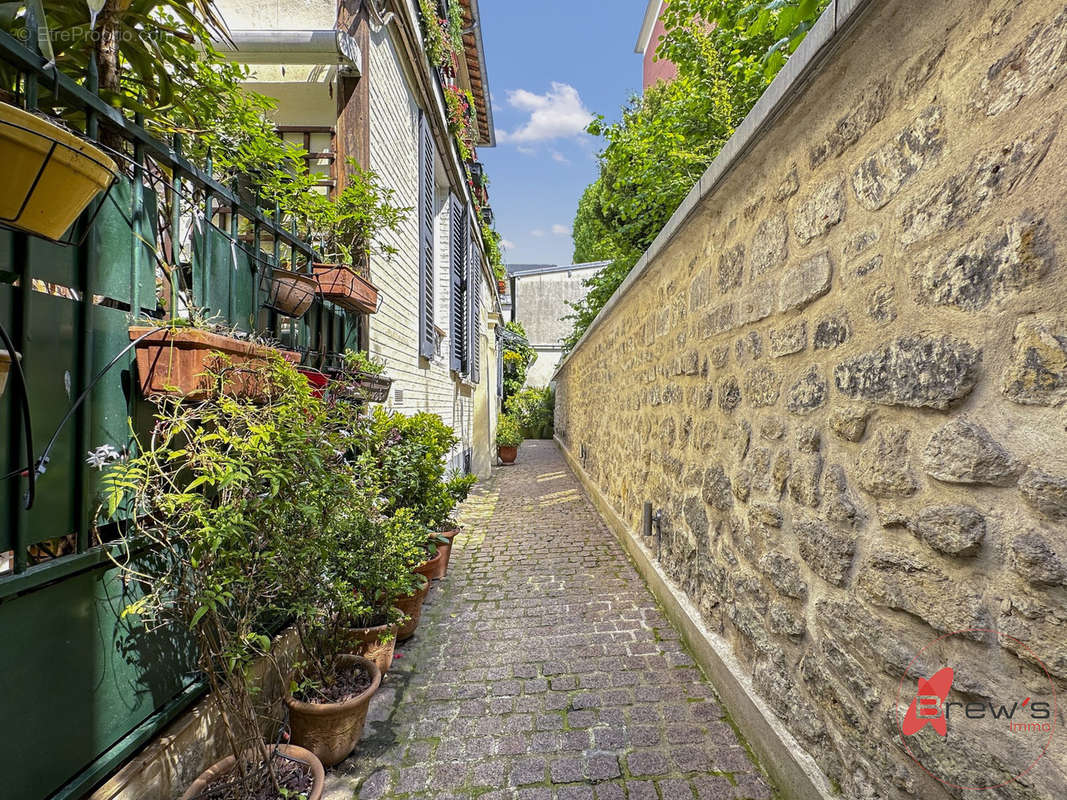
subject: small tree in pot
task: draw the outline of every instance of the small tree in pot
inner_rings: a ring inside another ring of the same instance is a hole
[[[498,420],[496,439],[499,460],[504,464],[512,464],[516,459],[519,447],[523,440],[521,429],[517,420],[509,415],[501,415]]]

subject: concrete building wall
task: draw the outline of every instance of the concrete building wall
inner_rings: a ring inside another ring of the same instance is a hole
[[[597,267],[555,271],[527,275],[515,274],[513,299],[515,320],[523,324],[529,342],[538,353],[538,358],[528,371],[526,385],[539,387],[548,385],[562,355],[562,341],[572,330],[572,322],[564,318],[573,312],[568,303],[579,302],[587,292],[582,282],[594,275],[601,265]]]
[[[558,373],[556,433],[601,499],[702,618],[709,641],[776,727],[815,763],[842,798],[940,798],[977,794],[948,787],[1003,784],[988,795],[1019,800],[1067,796],[1067,736],[1018,732],[953,710],[944,737],[930,726],[908,735],[900,727],[921,678],[951,666],[951,703],[1044,703],[1067,688],[1067,271],[1067,207],[1061,201],[1067,165],[1067,10],[1061,0],[971,0],[851,2],[836,1]],[[642,536],[642,503],[663,510],[661,537]],[[1022,722],[1064,724],[1058,711]]]

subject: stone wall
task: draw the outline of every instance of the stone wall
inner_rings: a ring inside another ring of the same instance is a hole
[[[1063,261],[1067,246],[1067,136],[1060,131],[1067,108],[1067,6],[1047,0],[887,0],[870,4],[853,26],[839,31],[809,79],[794,81],[785,110],[702,196],[559,369],[555,431],[605,499],[637,533],[645,500],[664,510],[661,540],[644,540],[659,553],[659,567],[689,595],[708,625],[727,639],[757,692],[845,797],[975,797],[935,780],[905,753],[899,720],[920,676],[954,666],[953,701],[983,703],[1051,695],[1041,661],[1061,694],[1067,684],[1067,283]],[[1018,774],[1042,748],[1006,733],[1006,722],[965,727],[961,710],[944,745],[930,728],[907,743],[936,776],[967,787]],[[1060,732],[1030,772],[984,796],[1037,799],[1067,796],[1067,734]]]

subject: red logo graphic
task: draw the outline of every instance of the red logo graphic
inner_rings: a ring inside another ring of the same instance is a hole
[[[945,667],[933,675],[929,680],[919,677],[916,697],[912,701],[902,723],[902,731],[905,736],[914,735],[928,724],[943,738],[947,735],[946,701],[953,681],[954,671],[951,667]]]
[[[1041,659],[1023,641],[995,630],[973,628],[946,633],[929,642],[918,651],[905,670],[898,689],[897,703],[902,748],[924,772],[943,784],[961,790],[989,790],[1017,781],[1028,774],[1047,752],[1054,736],[1058,714],[1055,683]],[[973,640],[978,633],[1029,662],[1048,683],[1048,690],[1035,695],[1015,678],[1015,668],[1005,673],[988,697],[950,697],[954,679],[966,683],[966,671],[943,666],[928,678],[912,671],[924,653],[952,637],[965,634]],[[909,685],[915,687],[908,709],[903,712]],[[996,740],[1005,743],[1005,747],[984,747],[983,742]],[[921,736],[928,724],[936,736]]]

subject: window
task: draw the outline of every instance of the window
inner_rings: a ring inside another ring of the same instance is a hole
[[[434,190],[435,184],[434,173],[435,153],[431,133],[426,115],[420,111],[419,122],[419,203],[418,209],[419,229],[419,354],[428,359],[434,358],[437,348],[434,320]]]

